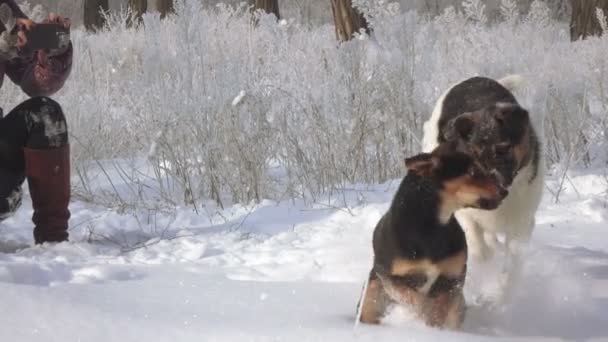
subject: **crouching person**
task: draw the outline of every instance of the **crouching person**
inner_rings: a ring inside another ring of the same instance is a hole
[[[30,98],[16,107],[0,120],[0,220],[10,216],[20,207],[23,181],[28,181],[33,207],[34,239],[36,244],[67,241],[68,237],[68,221],[70,214],[68,207],[70,196],[70,155],[66,120],[59,104],[48,97],[61,89],[71,71],[72,57],[72,43],[62,49],[47,51],[40,50],[28,54],[24,53],[13,59],[0,61],[0,87],[6,75],[26,93]],[[27,42],[25,32],[35,25],[19,12],[16,29],[19,33],[18,48],[24,46]],[[70,27],[70,20],[51,14],[45,21]],[[0,25],[0,33],[5,30],[4,25]]]

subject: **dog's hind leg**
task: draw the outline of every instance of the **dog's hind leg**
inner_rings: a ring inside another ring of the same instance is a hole
[[[358,310],[359,317],[357,318],[360,322],[370,324],[379,324],[382,317],[385,313],[387,305],[388,299],[382,284],[375,271],[371,271],[363,293],[358,305]]]

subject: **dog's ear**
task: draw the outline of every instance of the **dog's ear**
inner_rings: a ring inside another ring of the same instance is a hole
[[[415,156],[405,159],[405,165],[407,169],[411,172],[413,172],[422,177],[428,177],[432,175],[439,165],[439,158],[429,153],[422,153]]]
[[[493,116],[495,120],[501,128],[503,133],[508,138],[511,143],[518,143],[524,135],[530,123],[529,114],[525,109],[516,104],[502,104],[498,103],[493,110]]]
[[[494,119],[500,124],[504,126],[506,125],[513,126],[519,126],[529,121],[529,113],[524,109],[520,106],[516,104],[507,104],[497,103],[492,110]]]
[[[453,119],[448,122],[447,129],[445,133],[445,137],[447,141],[452,141],[457,139],[461,139],[466,141],[470,140],[470,138],[476,124],[472,117],[467,112]]]

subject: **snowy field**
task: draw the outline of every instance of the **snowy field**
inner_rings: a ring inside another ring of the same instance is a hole
[[[442,332],[425,327],[396,313],[385,327],[354,325],[355,306],[371,262],[371,235],[374,225],[388,206],[399,180],[371,188],[357,187],[314,205],[305,205],[297,201],[267,202],[251,207],[237,206],[207,215],[184,208],[171,217],[158,214],[154,221],[143,216],[125,215],[77,202],[72,204],[72,242],[53,246],[31,247],[30,207],[27,203],[17,216],[4,222],[0,232],[0,301],[5,309],[0,321],[0,340],[5,341],[256,341],[337,341],[341,340],[448,341],[523,340],[556,340],[597,341],[608,340],[608,237],[606,230],[608,218],[606,178],[602,175],[570,174],[557,204],[552,194],[561,182],[548,180],[546,194],[538,216],[538,222],[521,277],[512,285],[510,299],[503,305],[493,305],[501,256],[486,264],[471,263],[465,291],[469,308],[463,332]],[[133,245],[128,241],[146,241],[144,231],[149,231],[152,224],[161,227],[163,240],[151,239],[141,246]]]
[[[71,132],[73,179],[71,242],[52,246],[32,247],[31,205],[28,196],[18,214],[0,223],[0,341],[91,342],[120,341],[488,341],[608,341],[608,178],[606,166],[608,145],[608,36],[571,43],[567,23],[555,21],[544,1],[533,1],[528,13],[520,15],[513,0],[501,0],[501,22],[486,18],[482,1],[467,0],[464,13],[449,9],[435,18],[399,11],[385,1],[372,13],[375,39],[359,39],[337,46],[333,25],[308,26],[291,17],[279,23],[265,16],[254,27],[247,8],[222,6],[205,11],[197,0],[178,1],[177,15],[163,21],[153,14],[144,17],[145,31],[124,27],[125,17],[113,16],[108,27],[96,35],[74,30],[75,60],[71,78],[56,98],[65,110]],[[523,74],[529,81],[515,96],[530,112],[544,144],[550,176],[521,274],[508,288],[506,302],[498,302],[502,254],[485,264],[470,262],[465,294],[469,306],[463,332],[444,332],[425,327],[396,311],[382,327],[355,325],[355,307],[372,261],[371,234],[376,223],[388,207],[399,181],[403,157],[419,152],[422,125],[440,94],[455,82],[477,74],[497,78],[513,73]],[[21,91],[6,81],[0,93],[0,103],[7,112],[25,98]]]

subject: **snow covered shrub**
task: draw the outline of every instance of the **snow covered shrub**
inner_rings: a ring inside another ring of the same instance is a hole
[[[354,183],[376,183],[403,176],[402,158],[419,151],[422,126],[442,92],[455,82],[477,74],[496,78],[519,72],[529,79],[525,88],[515,92],[519,100],[530,111],[543,139],[548,163],[573,166],[606,161],[608,97],[608,38],[601,37],[570,43],[567,25],[550,19],[548,7],[535,0],[528,15],[515,15],[514,1],[502,1],[503,22],[487,22],[482,1],[465,1],[463,11],[450,7],[434,19],[411,12],[400,14],[387,2],[375,9],[374,38],[364,37],[337,46],[332,25],[309,27],[290,20],[279,22],[263,15],[254,27],[246,5],[204,8],[198,0],[177,0],[176,15],[161,21],[156,13],[144,15],[144,29],[126,28],[126,14],[112,16],[107,28],[95,34],[74,30],[75,64],[70,81],[56,97],[65,109],[70,125],[75,174],[74,191],[77,196],[111,206],[156,208],[186,205],[199,209],[213,201],[220,205],[297,197],[317,201],[321,195]],[[6,81],[0,99],[7,110],[25,98],[23,94]]]
[[[42,21],[46,16],[46,14],[44,8],[39,4],[32,4],[28,1],[23,1],[18,3],[23,12],[31,19],[36,22]]]

